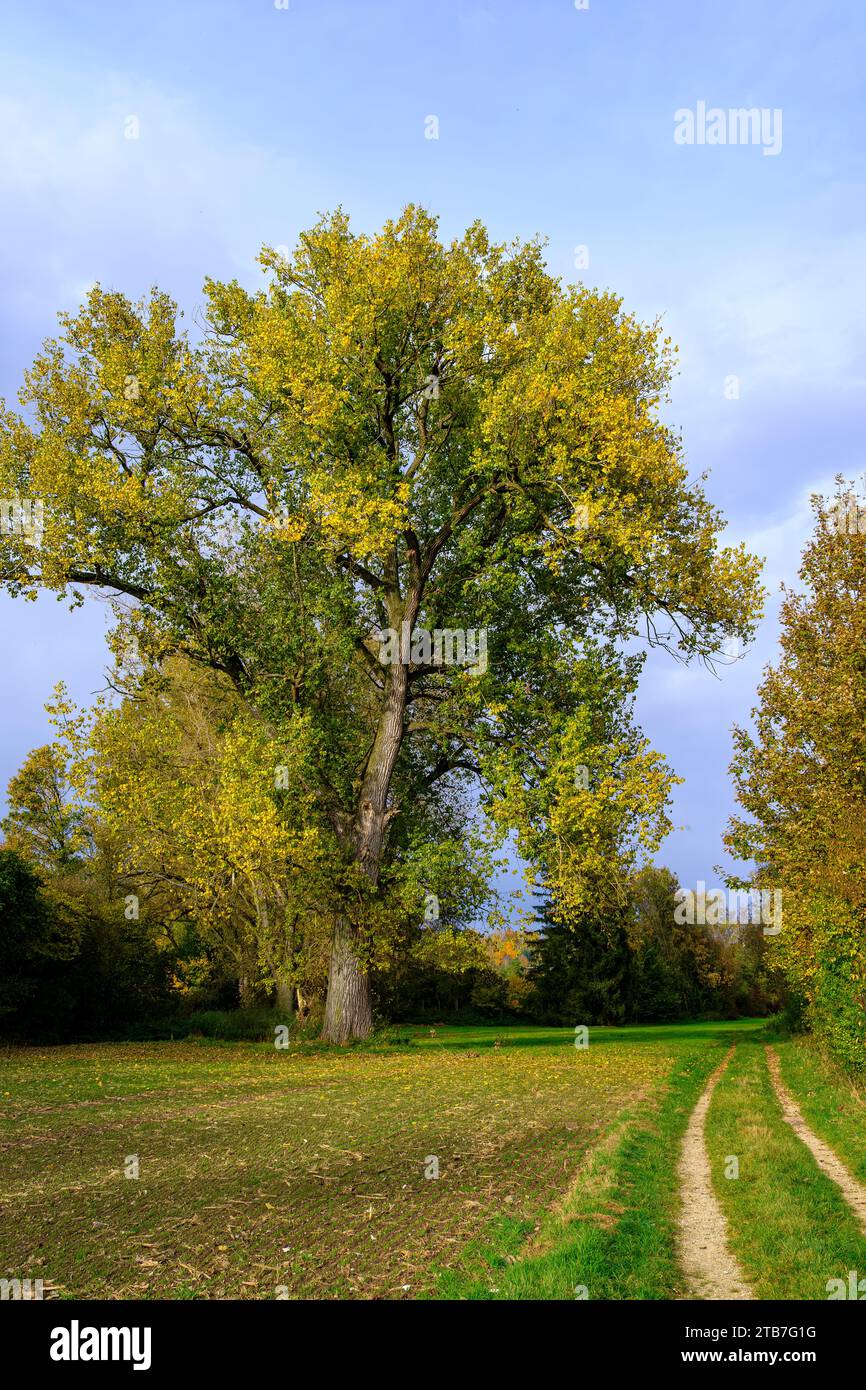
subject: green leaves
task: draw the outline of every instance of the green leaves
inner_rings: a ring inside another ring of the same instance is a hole
[[[628,669],[592,654],[639,634],[689,655],[712,655],[731,634],[749,638],[760,608],[756,560],[719,544],[721,518],[688,474],[679,441],[659,418],[675,356],[658,325],[640,325],[613,294],[566,288],[546,271],[540,244],[497,246],[478,222],[446,245],[430,212],[411,205],[375,235],[356,235],[342,211],[320,219],[289,256],[263,251],[268,287],[256,293],[208,280],[206,320],[194,341],[184,333],[175,305],[157,289],[139,305],[97,286],[24,379],[29,418],[0,415],[0,496],[27,491],[45,502],[45,528],[39,548],[0,535],[0,577],[12,592],[103,590],[133,608],[127,620],[147,666],[179,656],[217,672],[244,707],[245,735],[260,720],[275,748],[304,746],[301,825],[338,848],[340,863],[364,867],[374,901],[357,908],[359,936],[385,931],[384,897],[405,874],[413,829],[427,824],[447,840],[451,803],[467,805],[467,782],[479,781],[499,835],[514,833],[540,873],[556,874],[563,898],[598,891],[604,862],[630,862],[636,845],[650,850],[663,832],[670,774],[627,723]],[[384,666],[379,659],[382,634],[403,626],[484,631],[487,668],[418,659]],[[238,801],[238,815],[270,844],[272,810]],[[579,755],[598,775],[581,797],[566,789],[571,760]]]
[[[796,992],[809,1002],[812,1021],[847,1064],[866,1064],[866,956],[863,927],[866,920],[866,836],[863,831],[866,790],[866,688],[860,668],[866,641],[866,536],[836,524],[849,495],[841,478],[834,501],[814,498],[816,529],[804,553],[800,574],[806,591],[786,594],[783,604],[780,660],[775,668],[768,669],[759,690],[754,733],[735,729],[735,756],[731,767],[743,815],[731,819],[725,842],[738,857],[757,859],[760,884],[781,886],[784,894],[784,928],[770,949]]]

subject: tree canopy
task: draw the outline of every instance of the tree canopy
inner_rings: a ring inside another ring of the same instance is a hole
[[[750,638],[761,603],[756,559],[719,541],[723,521],[687,468],[680,440],[661,418],[675,353],[659,325],[640,325],[612,293],[565,287],[546,271],[540,244],[495,245],[479,223],[446,245],[431,214],[411,206],[374,236],[355,233],[342,211],[320,219],[288,257],[262,252],[269,285],[258,292],[208,280],[201,331],[191,338],[170,298],[156,289],[142,304],[96,286],[26,373],[21,412],[0,412],[0,492],[43,502],[40,533],[0,537],[0,578],[12,594],[104,592],[122,608],[121,627],[150,667],[178,657],[218,674],[245,711],[237,757],[259,765],[258,793],[284,767],[292,795],[281,829],[310,845],[326,840],[342,899],[323,903],[332,920],[326,1036],[338,1042],[367,1033],[371,1023],[368,963],[391,873],[429,807],[463,795],[471,782],[500,834],[513,832],[550,879],[559,902],[579,916],[589,897],[613,894],[610,847],[652,849],[662,831],[671,774],[630,728],[627,706],[639,663],[621,652],[638,635],[682,656],[711,659],[731,636]],[[575,785],[575,767],[590,769],[587,786]],[[273,813],[256,800],[252,825]],[[295,871],[287,852],[280,873]]]

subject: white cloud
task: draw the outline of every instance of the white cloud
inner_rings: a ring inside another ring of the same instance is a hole
[[[295,184],[296,159],[259,145],[229,137],[190,105],[146,83],[117,76],[105,79],[86,95],[26,90],[0,97],[0,198],[7,212],[2,259],[20,318],[32,319],[34,301],[57,308],[80,300],[84,287],[96,279],[124,288],[132,281],[136,292],[156,281],[199,282],[206,269],[256,278],[255,256],[264,238],[293,240],[294,228],[275,223],[273,203],[284,208]]]

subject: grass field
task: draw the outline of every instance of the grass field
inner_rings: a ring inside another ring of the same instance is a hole
[[[790,1241],[808,1250],[813,1220],[830,1220],[835,1233],[821,1250],[831,1265],[858,1255],[857,1232],[826,1179],[797,1191],[798,1141],[776,1116],[762,1074],[761,1022],[592,1029],[587,1050],[576,1049],[570,1030],[532,1027],[404,1029],[399,1040],[334,1051],[300,1043],[283,1052],[264,1044],[162,1043],[9,1050],[0,1056],[0,1274],[41,1279],[60,1298],[575,1298],[669,1298],[683,1294],[676,1258],[677,1150],[689,1115],[710,1073],[735,1041],[735,1057],[710,1110],[711,1149],[742,1153],[750,1181],[723,1184],[732,1237],[753,1272],[767,1256],[762,1242],[748,1233],[760,1213],[766,1161],[782,1174],[774,1200],[790,1228]],[[835,1104],[813,1086],[811,1123],[862,1173],[866,1148],[863,1099],[833,1077]],[[820,1063],[799,1043],[780,1048],[787,1084],[806,1101]],[[819,1297],[813,1276],[790,1276],[794,1296]],[[760,1107],[744,1130],[736,1096]],[[758,1296],[781,1296],[767,1278]]]
[[[821,1172],[808,1150],[781,1117],[781,1108],[772,1088],[764,1046],[740,1045],[716,1091],[709,1113],[708,1147],[713,1159],[714,1186],[728,1221],[731,1244],[758,1298],[827,1299],[827,1280],[846,1277],[853,1268],[866,1277],[866,1237],[836,1184]],[[866,1179],[866,1105],[862,1096],[804,1040],[775,1043],[781,1059],[783,1075],[815,1134],[830,1144],[857,1178]],[[735,1180],[724,1175],[727,1155],[737,1156],[739,1173]]]

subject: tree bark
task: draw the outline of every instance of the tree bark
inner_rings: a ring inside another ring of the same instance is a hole
[[[366,766],[351,835],[352,856],[370,882],[376,885],[388,827],[392,814],[387,811],[388,795],[392,776],[402,743],[408,683],[408,668],[401,662],[388,667],[384,700],[372,749]],[[368,974],[357,957],[356,934],[350,921],[342,915],[334,924],[326,1006],[322,1034],[324,1040],[339,1043],[368,1036],[372,1028],[372,1002]],[[414,619],[417,605],[414,601],[406,610],[410,624]]]
[[[372,1004],[369,979],[359,962],[354,947],[354,935],[351,925],[345,917],[338,917],[335,923],[332,940],[326,1006],[322,1034],[323,1039],[342,1045],[354,1038],[368,1037],[372,1027]]]

